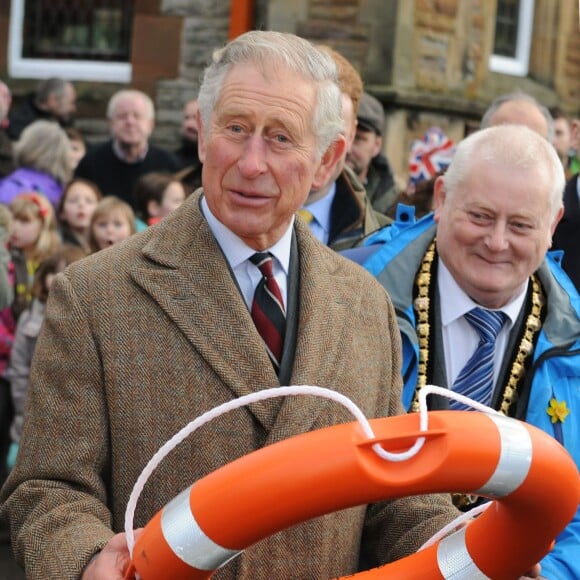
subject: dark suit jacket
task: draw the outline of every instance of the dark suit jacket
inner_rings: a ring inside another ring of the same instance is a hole
[[[553,237],[553,244],[552,249],[559,249],[564,251],[562,266],[577,288],[580,292],[580,205],[577,188],[578,174],[571,179],[567,183],[564,194],[564,212],[563,217],[557,227]]]
[[[279,383],[249,313],[199,207],[198,195],[193,195],[165,220],[115,247],[78,262],[55,280],[36,352],[18,464],[3,491],[4,509],[10,516],[16,559],[25,564],[28,576],[36,578],[75,578],[94,552],[112,537],[111,529],[122,532],[127,501],[137,477],[155,452],[176,432],[204,412],[224,402]],[[369,418],[402,413],[399,334],[390,300],[375,280],[362,269],[316,241],[303,223],[296,223],[299,287],[296,347],[290,383],[328,386],[352,398]],[[386,561],[406,555],[456,514],[444,496],[427,496],[353,508],[312,520],[259,542],[215,574],[215,578],[329,578],[355,572],[362,538],[378,560]],[[136,508],[135,527],[141,526],[178,493],[209,472],[257,448],[306,431],[353,420],[341,406],[315,397],[290,397],[256,403],[216,419],[179,445],[152,475]]]
[[[114,195],[125,201],[135,209],[137,204],[134,195],[134,188],[140,177],[151,172],[162,172],[175,173],[180,169],[179,161],[172,153],[150,143],[144,159],[133,163],[128,163],[120,159],[114,152],[112,139],[88,149],[86,154],[81,160],[75,170],[75,176],[93,181],[100,189],[103,195]]]

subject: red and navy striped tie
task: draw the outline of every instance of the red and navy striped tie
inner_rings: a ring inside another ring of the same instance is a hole
[[[250,257],[251,262],[258,267],[263,277],[257,285],[254,295],[251,310],[251,314],[257,329],[262,337],[266,346],[269,355],[277,372],[279,371],[282,354],[286,322],[284,303],[280,289],[273,275],[273,264],[272,255],[268,252],[257,253]]]

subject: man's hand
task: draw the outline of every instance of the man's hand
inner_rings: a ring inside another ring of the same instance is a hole
[[[113,537],[97,556],[87,565],[81,577],[81,580],[123,580],[125,574],[131,562],[125,533],[119,533]],[[134,531],[136,539],[140,535],[142,529]]]
[[[528,580],[532,579],[539,580],[547,580],[542,576],[540,575],[541,571],[541,567],[540,564],[537,564],[527,572],[526,575],[521,577],[520,580]]]

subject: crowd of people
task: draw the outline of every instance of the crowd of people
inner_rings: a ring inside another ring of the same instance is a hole
[[[116,244],[160,220],[182,203],[192,190],[176,172],[194,166],[195,157],[187,164],[178,154],[162,150],[148,143],[154,122],[153,102],[141,91],[121,90],[111,98],[107,111],[111,138],[103,144],[89,147],[82,134],[74,125],[76,106],[76,92],[71,82],[56,78],[39,82],[37,90],[18,107],[12,107],[11,92],[5,83],[0,83],[0,194],[2,250],[0,283],[5,286],[0,292],[0,415],[0,478],[2,482],[14,464],[18,448],[32,350],[36,341],[52,277],[73,261]],[[191,131],[191,102],[184,109],[183,134],[190,151],[197,147],[197,134]],[[26,345],[26,365],[22,360],[23,340]]]
[[[546,431],[580,461],[580,259],[574,235],[580,208],[572,141],[566,141],[560,115],[521,91],[499,96],[482,117],[481,128],[455,144],[439,128],[432,128],[410,148],[410,183],[402,192],[382,148],[386,127],[383,105],[366,91],[357,70],[339,52],[286,33],[249,31],[215,52],[196,99],[184,105],[182,140],[171,153],[150,143],[156,116],[150,96],[129,88],[115,93],[106,108],[110,139],[89,147],[74,126],[75,96],[73,84],[55,78],[41,83],[35,95],[12,113],[6,85],[0,85],[0,263],[0,380],[3,428],[1,513],[9,523],[14,554],[31,578],[124,578],[131,558],[123,527],[126,506],[135,481],[153,454],[179,429],[217,404],[272,386],[303,384],[326,386],[352,398],[370,419],[418,411],[418,393],[427,383],[446,387]],[[440,494],[380,502],[312,520],[263,540],[227,564],[219,573],[226,578],[324,578],[342,576],[407,556],[441,527],[483,498]],[[135,520],[138,529],[183,489],[224,463],[282,438],[350,420],[343,411],[318,400],[292,398],[254,403],[182,443],[158,469],[141,497]],[[580,516],[578,512],[540,563],[525,573],[550,580],[580,578]],[[429,398],[429,409],[463,408],[440,397]]]

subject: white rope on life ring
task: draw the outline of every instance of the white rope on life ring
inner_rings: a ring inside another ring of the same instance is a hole
[[[133,562],[125,577],[129,578],[136,572],[145,580],[166,576],[177,579],[204,579],[255,542],[296,523],[342,508],[408,495],[443,492],[470,493],[496,499],[495,507],[461,530],[404,559],[348,578],[399,578],[508,579],[517,577],[547,553],[555,537],[574,515],[580,498],[580,480],[575,464],[565,450],[547,434],[527,424],[503,416],[450,391],[430,385],[420,391],[419,430],[416,414],[368,421],[351,400],[336,392],[316,386],[270,388],[227,403],[197,418],[165,444],[151,460],[135,486],[127,508],[125,526]],[[220,414],[262,398],[309,393],[330,398],[346,406],[359,422],[309,432],[258,450],[213,472],[178,495],[150,521],[134,547],[132,519],[136,502],[148,475],[168,452],[194,430]],[[426,395],[437,394],[466,402],[484,413],[461,411],[427,412]],[[325,474],[296,470],[296,465],[319,465],[330,453],[334,460]],[[552,477],[543,477],[549,468]],[[218,490],[228,490],[227,497]],[[266,510],[268,517],[259,517]]]

